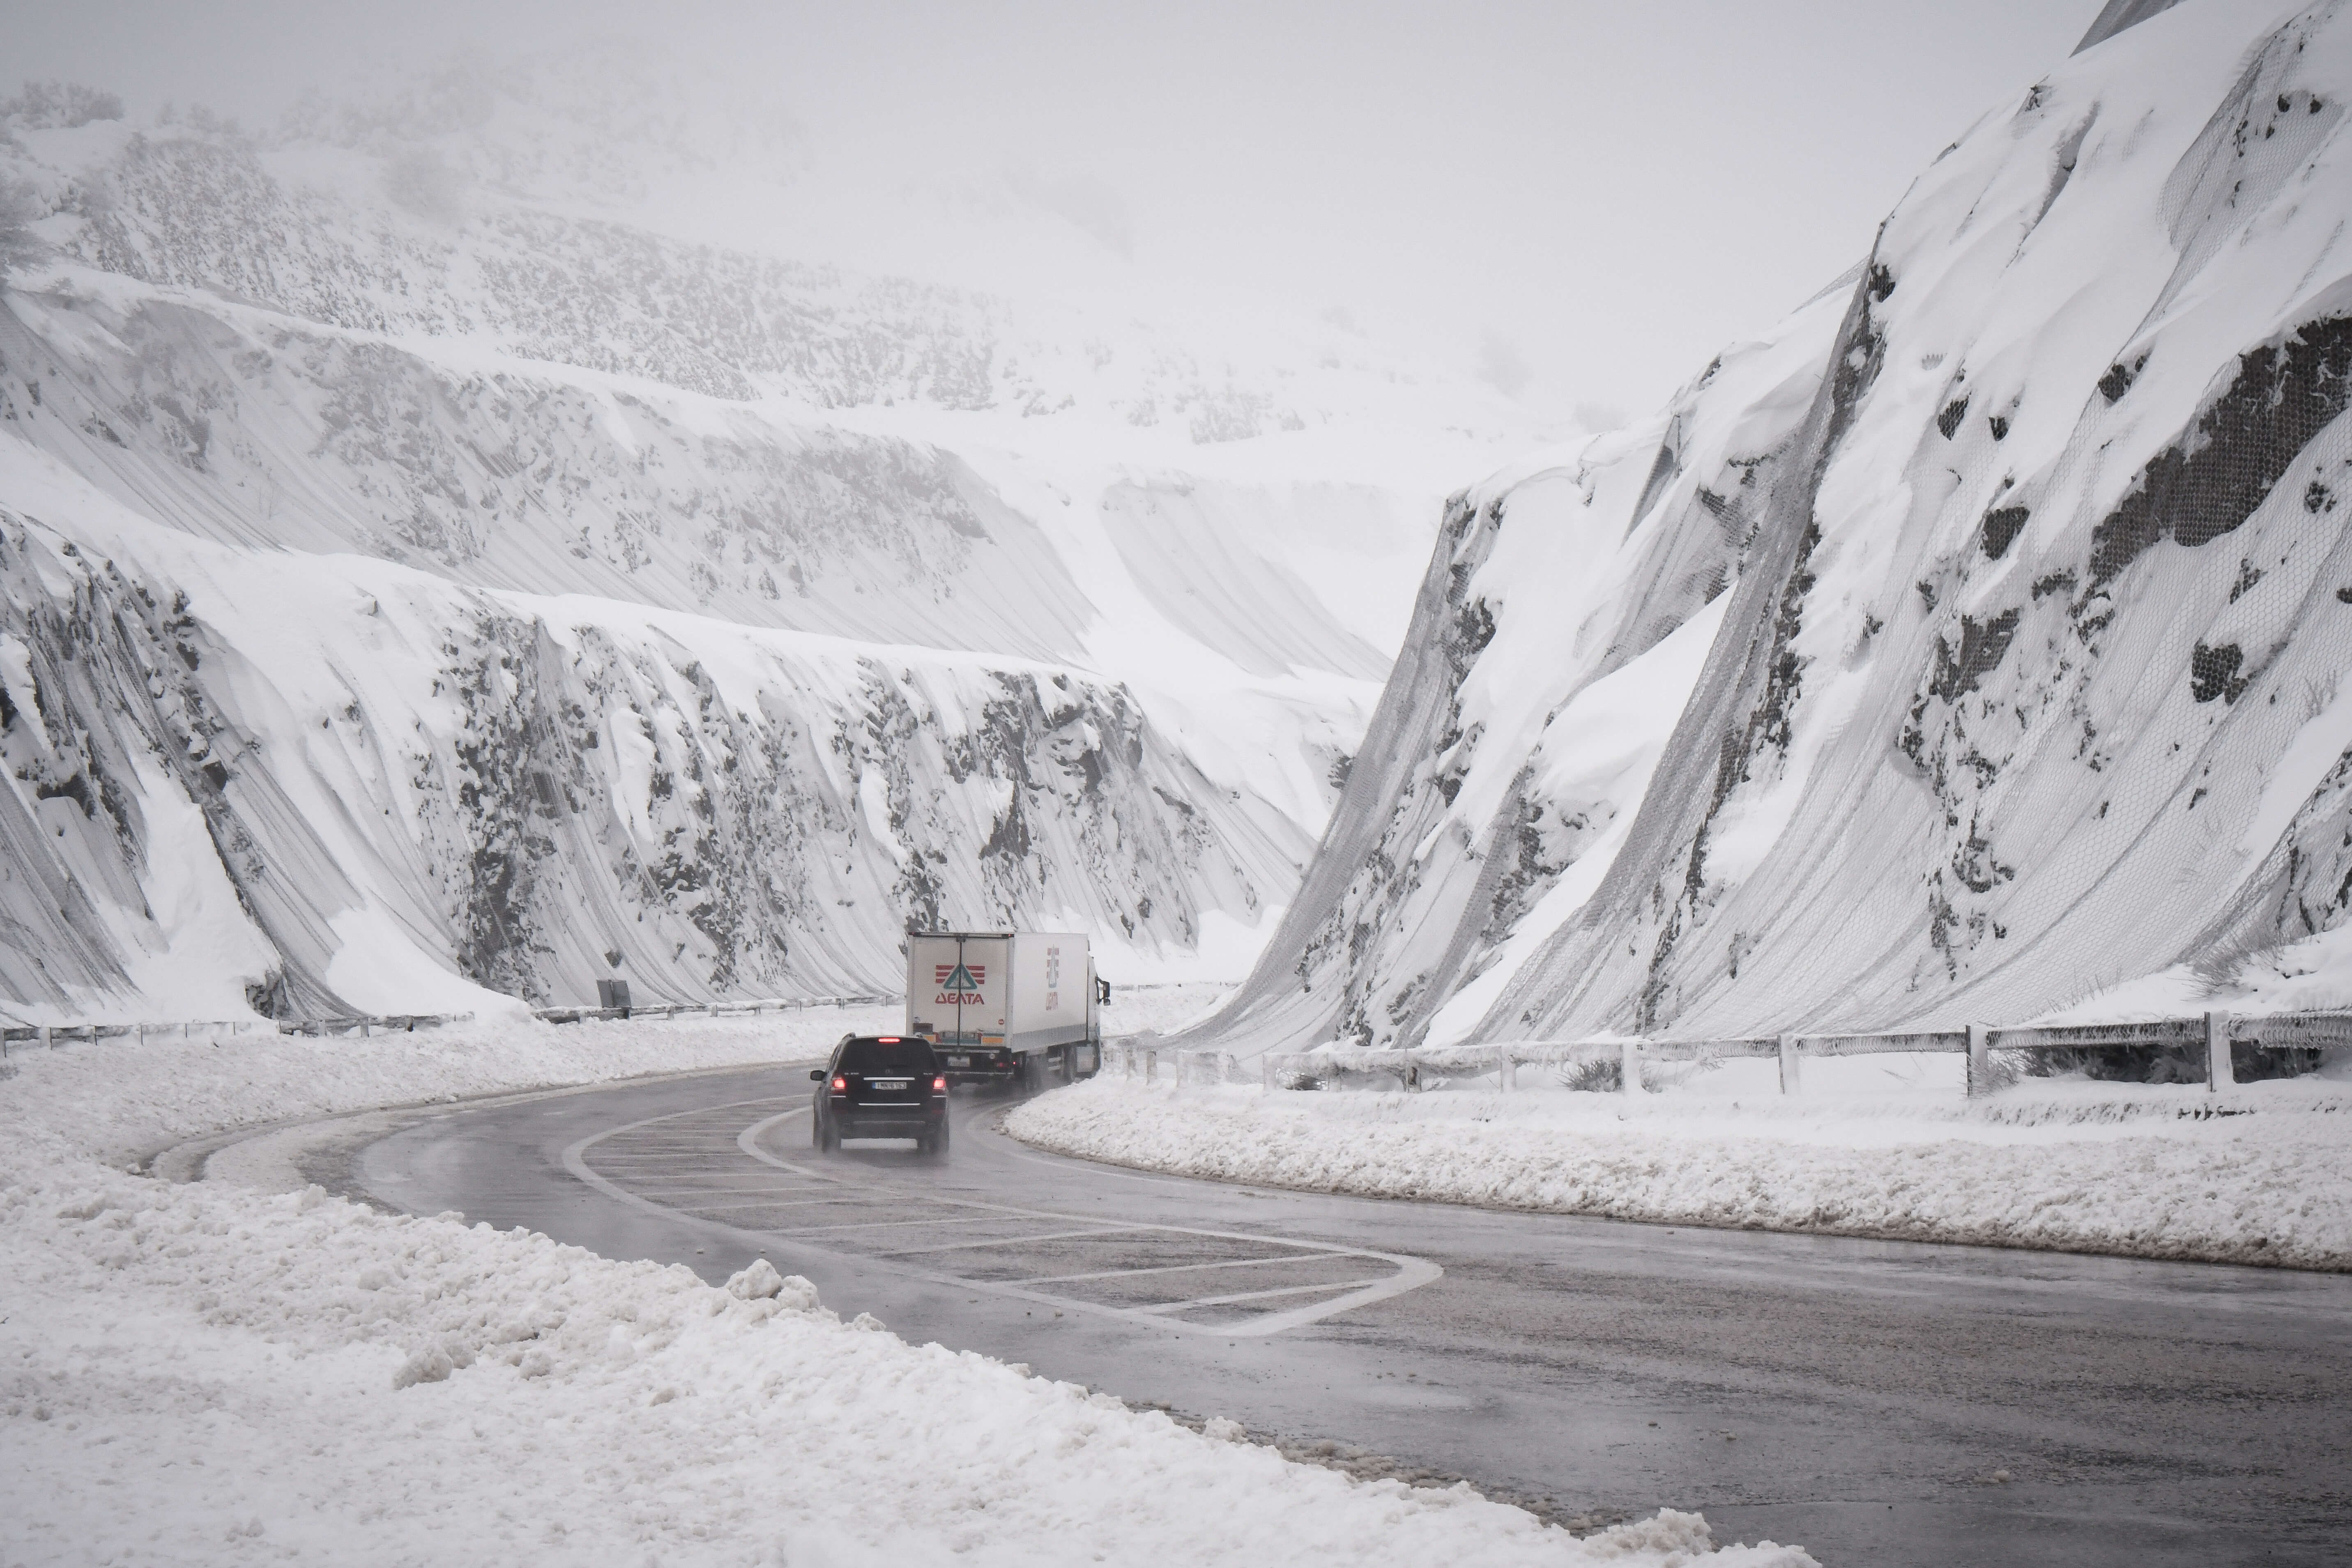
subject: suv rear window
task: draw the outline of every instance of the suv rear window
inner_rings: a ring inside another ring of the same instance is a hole
[[[892,1039],[866,1037],[850,1040],[843,1047],[838,1070],[863,1074],[884,1073],[929,1073],[935,1070],[935,1058],[930,1046],[923,1039],[913,1037]]]

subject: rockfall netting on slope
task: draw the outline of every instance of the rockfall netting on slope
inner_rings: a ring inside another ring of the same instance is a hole
[[[1765,499],[1781,483],[1844,297],[1835,289],[1762,340],[1723,354],[1652,425],[1529,461],[1453,499],[1398,662],[1307,881],[1244,988],[1193,1037],[1223,1049],[1280,1048],[1339,1037],[1366,1044],[1416,1044],[1443,1012],[1505,977],[1530,931],[1549,931],[1545,911],[1587,893],[1615,854],[1714,632],[1727,587],[1749,568]]]
[[[1949,151],[1885,224],[1814,416],[1817,481],[1767,521],[1786,566],[1745,580],[1664,763],[1628,854],[1478,1026],[1490,1037],[1620,1029],[1704,1036],[2021,1017],[2186,958],[2216,957],[2215,917],[2235,899],[2261,905],[2228,923],[2236,942],[2271,942],[2342,918],[2342,900],[2280,898],[2325,840],[2341,786],[2324,782],[2352,736],[2336,691],[2352,661],[2352,555],[2336,496],[2347,473],[2352,258],[2336,251],[2352,198],[2352,149],[2337,132],[2352,85],[2352,27],[2328,5],[2254,34],[2231,7],[2176,8],[2072,60]]]
[[[1828,320],[1780,333],[1814,350],[1800,369],[1738,390],[1756,405],[1681,408],[1656,438],[1654,475],[1682,471],[1684,430],[1762,422],[1759,438],[1718,449],[1685,502],[1738,517],[1703,667],[1650,683],[1651,753],[1585,821],[1609,823],[1585,847],[1445,811],[1480,778],[1595,774],[1627,752],[1624,727],[1576,710],[1580,684],[1611,670],[1568,649],[1497,658],[1513,624],[1581,625],[1591,588],[1636,622],[1650,612],[1594,542],[1544,573],[1492,571],[1474,522],[1509,532],[1522,499],[1506,474],[1456,508],[1368,751],[1298,904],[1255,975],[1200,1043],[1251,1047],[1650,1033],[1692,1037],[2021,1019],[2120,981],[2326,929],[2352,904],[2346,846],[2352,733],[2352,552],[2344,531],[2352,307],[2352,149],[2339,129],[2352,89],[2352,26],[2333,4],[2272,17],[2224,6],[2178,6],[2114,33],[1984,120],[1920,177]],[[1516,864],[1543,870],[1534,899],[1495,900]],[[1661,515],[1639,497],[1628,554],[1663,548],[1641,531]],[[1549,721],[1537,731],[1506,720],[1530,690]]]

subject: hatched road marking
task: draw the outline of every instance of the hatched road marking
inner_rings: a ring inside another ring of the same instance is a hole
[[[744,1112],[767,1110],[788,1097],[766,1097],[650,1118],[584,1136],[563,1151],[563,1165],[575,1179],[615,1202],[736,1239],[766,1252],[818,1251],[937,1283],[1150,1326],[1232,1338],[1272,1335],[1399,1295],[1441,1278],[1443,1270],[1426,1259],[1285,1236],[1117,1220],[983,1201],[783,1159],[762,1145],[767,1134],[808,1112],[803,1103],[744,1122]],[[1268,1288],[1224,1294],[1185,1295],[1213,1281],[1209,1270],[1272,1270]],[[941,1234],[936,1242],[902,1233],[927,1228]]]

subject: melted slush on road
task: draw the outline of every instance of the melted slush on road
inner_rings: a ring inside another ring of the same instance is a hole
[[[716,1282],[761,1254],[809,1278],[844,1315],[870,1311],[904,1338],[980,1351],[1129,1398],[1237,1420],[1255,1432],[1357,1446],[1574,1523],[1673,1506],[1704,1510],[1722,1538],[1802,1540],[1824,1564],[2336,1563],[2352,1520],[2344,1461],[2352,1434],[2352,1279],[2337,1276],[1655,1226],[1229,1187],[1108,1169],[1034,1153],[993,1131],[998,1101],[958,1097],[953,1152],[938,1163],[881,1142],[822,1157],[808,1147],[805,1071],[766,1069],[623,1086],[436,1115],[312,1173],[327,1184],[405,1210],[529,1227],[614,1258],[685,1263]]]

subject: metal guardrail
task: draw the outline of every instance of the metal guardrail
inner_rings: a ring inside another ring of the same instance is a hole
[[[791,999],[769,999],[735,1003],[691,1004],[654,1004],[624,1007],[563,1006],[533,1009],[533,1016],[544,1022],[567,1023],[593,1020],[666,1019],[685,1016],[741,1016],[827,1006],[839,1007],[896,1004],[903,999],[897,995],[848,995]]]
[[[1420,1089],[1423,1076],[1451,1078],[1496,1073],[1503,1091],[1516,1090],[1518,1068],[1616,1063],[1622,1093],[1642,1092],[1643,1063],[1744,1058],[1778,1059],[1780,1091],[1799,1094],[1806,1058],[1893,1053],[1952,1054],[1967,1057],[1967,1091],[1972,1098],[1990,1090],[1992,1052],[2077,1052],[2161,1047],[2202,1047],[2210,1092],[2235,1084],[2230,1044],[2302,1048],[2352,1047],[2352,1010],[2239,1016],[2217,1012],[2197,1017],[2076,1026],[1970,1026],[1951,1030],[1684,1040],[1635,1039],[1502,1042],[1490,1045],[1398,1049],[1332,1048],[1308,1053],[1269,1053],[1256,1058],[1253,1075],[1232,1052],[1180,1050],[1140,1037],[1106,1045],[1105,1070],[1154,1083],[1164,1078],[1179,1089],[1189,1083],[1255,1083],[1263,1089],[1318,1088],[1352,1079],[1390,1079],[1407,1091]]]
[[[343,1016],[301,1019],[205,1020],[0,1026],[0,1060],[21,1048],[55,1048],[70,1043],[130,1038],[142,1045],[151,1038],[235,1037],[251,1033],[315,1037],[367,1037],[379,1033],[408,1032],[471,1020],[474,1013],[448,1015]],[[533,1016],[544,1021],[568,1023],[589,1019],[665,1019],[687,1016],[735,1016],[825,1006],[842,1007],[895,1003],[898,997],[858,995],[693,1005],[657,1004],[627,1008],[556,1007],[533,1009]]]
[[[261,1019],[37,1026],[19,1025],[0,1027],[0,1059],[16,1047],[54,1048],[75,1041],[90,1042],[112,1038],[131,1038],[142,1045],[150,1038],[192,1038],[224,1035],[233,1037],[247,1033],[315,1037],[367,1036],[376,1032],[407,1032],[471,1019],[472,1014],[358,1016],[283,1020]]]

